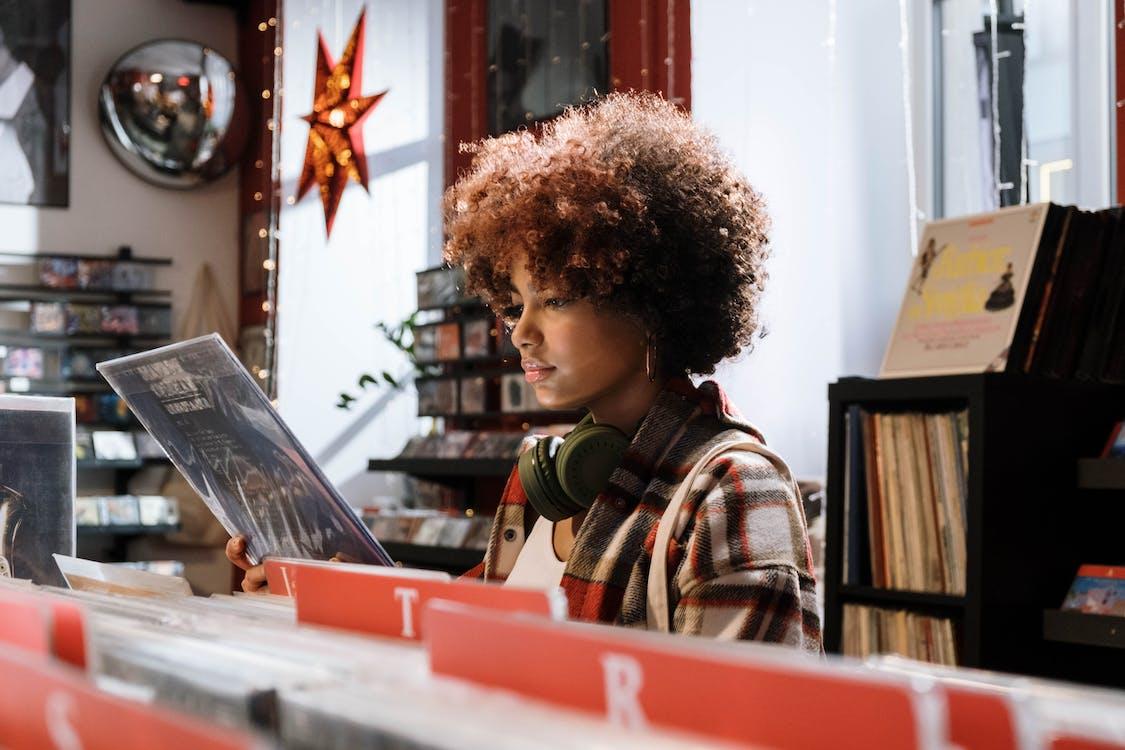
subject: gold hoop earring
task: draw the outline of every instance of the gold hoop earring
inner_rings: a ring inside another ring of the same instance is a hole
[[[655,346],[651,337],[646,342],[645,363],[645,370],[649,382],[654,382],[656,378],[656,355]]]

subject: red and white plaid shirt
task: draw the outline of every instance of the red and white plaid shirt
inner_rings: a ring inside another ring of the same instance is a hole
[[[677,519],[668,554],[668,589],[673,631],[729,639],[744,639],[783,643],[817,654],[823,650],[815,597],[813,565],[801,500],[769,459],[744,449],[722,453],[700,474]],[[675,379],[662,390],[638,429],[606,489],[597,497],[578,533],[560,584],[568,596],[570,619],[647,628],[647,580],[659,520],[681,481],[712,445],[744,433],[765,444],[761,435],[734,410],[717,384],[709,381],[697,387],[685,378]],[[503,582],[511,571],[537,516],[527,501],[516,470],[512,470],[498,508],[484,562],[466,575]]]

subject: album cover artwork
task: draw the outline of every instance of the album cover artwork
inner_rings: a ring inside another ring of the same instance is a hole
[[[207,336],[98,364],[98,368],[204,501],[229,533],[247,536],[249,558],[258,562],[268,555],[318,559],[326,559],[339,554],[363,563],[392,564],[391,559],[297,441],[253,379],[217,334]]]
[[[67,318],[64,303],[52,302],[32,302],[30,310],[30,320],[29,329],[31,333],[52,334],[60,334],[66,332]]]
[[[140,332],[138,317],[138,308],[130,306],[102,306],[101,311],[101,331],[122,335],[134,335]]]
[[[460,411],[464,414],[476,414],[484,412],[486,408],[486,379],[482,377],[463,378],[460,382]]]
[[[34,347],[0,347],[4,350],[3,363],[3,375],[19,376],[37,379],[44,379],[45,371],[44,350]]]
[[[436,328],[436,359],[440,361],[452,361],[460,358],[460,328],[457,322],[440,323]]]
[[[171,336],[171,310],[167,307],[141,306],[136,308],[137,318],[137,327],[140,334],[159,336]]]
[[[101,515],[101,505],[100,498],[96,497],[85,496],[75,498],[75,514],[76,524],[82,526],[100,526],[104,524]]]
[[[155,495],[142,495],[137,497],[139,508],[139,515],[141,526],[161,526],[166,525],[173,526],[179,524],[180,518],[177,498]]]
[[[131,495],[119,495],[102,497],[102,515],[107,525],[128,526],[135,526],[140,525],[140,514],[139,505],[136,497]]]
[[[63,377],[67,379],[77,379],[90,378],[96,376],[96,371],[94,367],[96,359],[94,355],[96,350],[73,349],[65,353],[63,360]]]
[[[415,360],[420,363],[434,362],[437,358],[437,326],[420,326],[414,329],[413,349]]]
[[[52,557],[54,553],[73,555],[75,551],[75,437],[74,404],[70,398],[59,398],[0,395],[0,576],[27,579],[42,585],[66,586]]]
[[[113,280],[115,261],[108,260],[79,259],[78,264],[78,287],[85,289],[109,289],[113,287]]]
[[[76,259],[60,258],[44,258],[39,261],[39,280],[42,285],[53,288],[72,289],[78,286],[78,265]]]
[[[76,459],[80,461],[87,460],[91,460],[95,458],[92,433],[87,427],[76,427],[75,446],[75,453]]]
[[[155,272],[152,267],[145,264],[118,261],[114,264],[112,275],[112,288],[117,291],[131,291],[148,290],[153,288]]]
[[[494,322],[489,318],[479,318],[463,322],[462,331],[464,357],[467,359],[488,357],[491,352],[490,348],[492,338],[491,333]]]
[[[102,307],[95,305],[68,304],[66,308],[66,334],[93,334],[102,332]]]
[[[95,457],[99,460],[106,461],[135,461],[138,457],[136,447],[131,433],[117,430],[97,430],[92,433],[92,438]]]

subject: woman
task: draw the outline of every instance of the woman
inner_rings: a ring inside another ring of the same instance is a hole
[[[716,364],[747,346],[758,326],[758,305],[765,278],[767,219],[762,201],[720,151],[714,139],[666,101],[649,94],[612,94],[585,108],[569,110],[546,126],[538,139],[526,132],[508,134],[479,143],[472,167],[446,194],[447,262],[464,266],[469,287],[503,316],[540,404],[551,410],[589,409],[582,433],[595,432],[592,462],[612,456],[602,485],[570,494],[553,475],[562,470],[567,442],[535,444],[523,453],[500,502],[484,562],[472,573],[488,580],[564,587],[572,618],[645,628],[648,578],[660,516],[685,475],[712,446],[736,436],[762,441],[760,434],[740,417],[714,382],[694,386],[686,375],[713,373]],[[751,450],[731,450],[709,463],[677,516],[667,553],[668,595],[674,632],[779,642],[815,652],[822,650],[810,551],[800,499],[779,465]]]

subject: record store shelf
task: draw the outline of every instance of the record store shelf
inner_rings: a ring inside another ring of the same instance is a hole
[[[1125,490],[1125,458],[1109,458],[1105,459],[1078,459],[1078,486],[1085,489],[1110,489]]]
[[[1125,618],[1111,615],[1096,614],[1070,610],[1049,609],[1044,611],[1043,631],[1045,640],[1090,646],[1125,649]]]
[[[438,569],[457,575],[464,573],[481,562],[484,555],[484,550],[423,545],[402,542],[382,541],[382,546],[393,559],[410,567],[418,567]]]
[[[394,458],[392,459],[370,459],[368,465],[368,471],[382,471],[401,472],[420,477],[461,477],[469,475],[478,476],[507,477],[515,464],[515,458]]]

